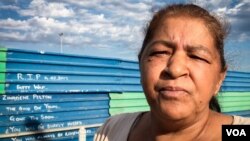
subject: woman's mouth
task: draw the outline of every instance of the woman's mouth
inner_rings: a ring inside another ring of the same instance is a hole
[[[177,99],[182,97],[186,95],[187,94],[188,94],[187,90],[184,89],[184,88],[173,86],[167,86],[165,87],[161,87],[158,91],[160,95],[161,96],[165,99]]]

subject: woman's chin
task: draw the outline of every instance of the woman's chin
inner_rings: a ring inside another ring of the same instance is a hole
[[[191,111],[192,110],[188,108],[191,108],[187,106],[183,106],[177,105],[179,106],[167,106],[167,107],[165,106],[160,108],[161,110],[159,111],[161,115],[164,115],[161,117],[164,117],[170,120],[179,120],[184,119],[188,117],[192,114]]]

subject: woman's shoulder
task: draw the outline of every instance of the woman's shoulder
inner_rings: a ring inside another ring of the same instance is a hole
[[[120,141],[126,139],[129,133],[131,127],[136,119],[142,112],[138,112],[134,113],[128,113],[116,115],[109,118],[106,121],[98,130],[95,136],[95,141],[114,141],[112,140]]]
[[[134,113],[125,113],[112,116],[108,119],[108,122],[113,123],[119,122],[120,124],[120,122],[123,123],[127,121],[127,122],[131,122],[137,118],[142,112],[136,112]]]
[[[138,116],[139,115],[143,112],[137,112],[135,113],[125,113],[112,116],[106,120],[106,121],[103,126],[114,128],[115,127],[119,128],[123,128],[130,127]]]
[[[250,125],[250,117],[235,116],[234,116],[233,117],[233,123],[231,124],[236,125]]]

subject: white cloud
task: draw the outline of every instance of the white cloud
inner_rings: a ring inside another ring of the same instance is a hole
[[[18,30],[27,30],[29,27],[26,21],[16,20],[9,18],[8,19],[2,20],[0,20],[0,27],[3,29]]]
[[[102,0],[63,0],[64,2],[73,4],[78,6],[82,6],[91,8],[92,6],[92,8],[95,7],[95,8],[99,6],[104,1]]]
[[[32,18],[27,20],[28,25],[29,23],[30,28],[38,30],[41,30],[52,29],[56,31],[57,29],[59,33],[60,31],[66,29],[64,28],[68,28],[67,27],[66,23],[62,22],[58,20],[53,19],[53,18],[38,17],[34,17]]]
[[[12,5],[2,5],[1,4],[0,9],[9,10],[18,10],[19,8],[19,7]]]
[[[94,41],[90,38],[85,36],[79,36],[81,35],[77,36],[69,36],[65,35],[67,36],[63,36],[63,42],[67,44],[71,44],[71,45],[84,43],[87,44],[85,43],[90,43]]]
[[[87,36],[92,36],[93,38],[97,38],[105,40],[120,41],[127,41],[125,40],[131,41],[131,35],[132,27],[128,26],[123,27],[121,26],[115,26],[111,23],[106,23],[104,19],[104,23],[95,22],[91,24],[92,23],[81,23],[81,21],[73,20],[66,22],[62,22],[51,18],[39,17],[34,17],[27,20],[22,20],[24,21],[18,20],[8,19],[0,21],[0,26],[5,29],[11,29],[9,34],[9,36],[5,36],[5,39],[21,41],[38,41],[42,42],[51,41],[57,42],[57,38],[58,38],[57,34],[62,32],[66,34],[64,34],[64,42],[70,44],[79,44],[85,42],[90,42],[94,40]],[[19,35],[23,34],[23,36],[17,36],[17,32]],[[13,34],[10,33],[13,32]]]
[[[52,17],[70,17],[75,15],[74,11],[72,9],[68,9],[64,3],[47,2],[43,0],[33,0],[30,4],[28,9],[24,9],[17,11],[23,16],[35,16]]]
[[[207,9],[212,10],[216,8],[225,7],[229,6],[232,1],[230,0],[225,0],[227,1],[223,0],[188,0],[191,2],[201,6]]]
[[[5,40],[11,40],[20,41],[24,41],[25,40],[25,36],[21,34],[18,32],[9,32],[11,33],[5,32],[0,32],[0,39]]]
[[[4,20],[0,20],[0,26],[3,30],[4,29],[8,30],[8,36],[4,35],[4,39],[14,40],[19,41],[38,41],[43,42],[45,38],[54,34],[56,34],[63,30],[67,27],[65,23],[61,22],[58,21],[51,18],[39,17],[35,17],[25,20],[16,20],[8,18],[9,19]]]
[[[242,7],[244,4],[245,3],[240,3],[235,6],[233,7],[219,7],[218,9],[214,9],[214,12],[220,15],[225,15],[223,16],[229,15],[230,15],[230,16],[239,14],[239,12],[240,12]]]
[[[239,41],[243,42],[242,41],[250,40],[250,36],[245,33],[241,33],[239,36]]]
[[[85,23],[92,23],[90,24],[97,23],[111,23],[111,21],[105,18],[104,14],[93,14],[88,11],[89,10],[84,9],[80,9],[78,13],[78,17],[77,15],[78,20],[79,20]]]
[[[107,12],[110,14],[111,14],[112,18],[116,18],[118,17],[123,18],[128,17],[132,19],[133,20],[139,21],[147,19],[147,18],[149,15],[150,14],[149,11],[151,7],[150,2],[145,2],[133,3],[126,1],[112,0],[114,1],[104,0],[87,1],[71,0],[63,0],[66,1],[68,3],[76,5],[80,7],[91,9]],[[142,12],[145,15],[143,16],[142,17]]]
[[[150,14],[151,5],[144,3],[138,3],[120,2],[113,2],[111,3],[107,3],[107,4],[102,6],[101,9],[103,10],[108,9],[113,12],[112,13],[113,17],[119,17],[124,19],[125,17],[129,18],[134,21],[142,22],[148,20],[149,17],[151,13]]]
[[[126,1],[122,2],[118,1],[100,1],[102,0],[92,1],[64,0],[59,3],[42,0],[33,0],[30,4],[27,9],[17,10],[23,16],[32,16],[25,20],[16,20],[12,19],[0,20],[0,25],[2,29],[10,29],[14,32],[19,32],[24,34],[26,38],[23,38],[18,41],[30,40],[40,42],[58,42],[58,38],[57,34],[63,32],[65,36],[64,42],[70,44],[77,44],[94,42],[96,44],[106,44],[109,42],[122,42],[131,44],[131,46],[140,46],[142,39],[142,31],[144,26],[151,16],[151,11],[153,1],[150,1],[134,3]],[[233,7],[228,7],[228,3],[223,4],[223,0],[212,0],[208,2],[198,0],[195,2],[205,5],[209,5],[214,7],[219,6],[219,8],[212,10],[218,14],[231,15],[230,20],[234,25],[238,19],[237,17],[232,17],[232,15],[237,15],[242,13],[246,1],[238,4]],[[250,34],[245,34],[238,40],[244,40]],[[58,19],[58,17],[63,17],[64,20]],[[17,37],[13,38],[17,40]]]
[[[249,25],[250,21],[249,16],[250,8],[250,1],[248,0],[242,0],[237,3],[233,3],[233,1],[215,0],[206,1],[200,0],[196,0],[196,5],[197,4],[209,9],[212,12],[222,17],[226,17],[224,18],[229,21],[231,25],[231,32],[230,36],[232,40],[241,41],[239,42],[244,41],[250,39],[250,29]],[[194,2],[195,0],[190,0]]]
[[[38,42],[52,44],[58,44],[59,40],[58,33],[64,33],[63,38],[63,43],[68,45],[77,46],[81,46],[84,44],[88,44],[88,46],[96,47],[125,46],[127,48],[137,48],[140,46],[142,39],[142,27],[145,25],[151,14],[150,12],[151,6],[149,2],[131,3],[127,1],[123,2],[117,1],[87,1],[65,0],[58,3],[41,0],[33,0],[30,4],[27,9],[20,9],[16,11],[22,16],[28,16],[27,19],[20,20],[14,19],[10,19],[0,20],[0,29],[9,30],[8,35],[3,34],[5,40],[13,41],[32,42]],[[57,18],[62,17],[64,18]]]

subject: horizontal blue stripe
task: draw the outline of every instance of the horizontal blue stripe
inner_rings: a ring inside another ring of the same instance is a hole
[[[109,100],[109,95],[108,93],[104,93],[96,94],[95,93],[91,94],[83,93],[85,94],[77,94],[78,93],[74,94],[34,94],[18,94],[4,95],[0,95],[0,103],[1,105],[6,104],[30,104],[32,103],[37,104],[42,103],[42,104],[46,103],[57,102],[77,102],[96,101],[105,100]]]
[[[139,77],[139,72],[138,70],[119,68],[102,67],[92,66],[78,66],[60,65],[54,65],[44,64],[22,63],[7,63],[6,66],[6,71],[9,72],[27,72],[25,71],[32,72],[48,72],[52,73],[57,72],[64,73],[69,72],[67,73],[74,72],[79,72],[83,73],[84,72],[88,73],[88,72],[104,74],[108,74],[112,73],[117,74],[123,74],[138,75]]]
[[[4,72],[0,70],[0,73],[15,73],[32,74],[43,74],[48,75],[46,74],[61,75],[80,75],[89,76],[87,75],[94,76],[92,75],[104,76],[125,77],[133,77],[137,78],[141,76],[140,75],[139,73],[135,74],[128,74],[120,73],[116,72],[118,73],[107,72],[103,73],[95,72],[84,72],[74,71],[76,72],[68,71],[56,71],[50,72],[43,70],[25,70],[15,69],[12,69],[5,71]]]
[[[18,104],[6,105],[0,105],[0,115],[13,115],[32,114],[40,113],[42,114],[48,112],[48,113],[57,112],[61,112],[82,111],[100,109],[109,109],[109,100],[103,101],[99,101],[95,100],[97,101],[79,102],[67,102],[55,103],[31,104],[22,104],[16,105]]]
[[[33,135],[25,136],[16,137],[16,141],[20,141],[19,140],[23,141],[40,140],[47,141],[51,140],[56,141],[70,141],[74,140],[78,141],[79,139],[79,130],[71,130],[67,131],[54,132],[48,133],[37,134]],[[87,128],[86,131],[86,137],[87,141],[93,141],[93,139],[94,135],[98,128]],[[4,138],[6,139],[1,139],[1,141],[13,141],[13,139],[9,138]]]
[[[72,120],[60,122],[49,123],[33,122],[33,123],[31,122],[28,124],[19,125],[15,126],[9,126],[1,127],[0,125],[0,134],[15,133],[19,132],[34,131],[41,131],[45,129],[63,128],[64,127],[81,126],[95,124],[101,124],[109,117],[103,117],[101,118],[95,118],[84,120]]]
[[[85,63],[85,62],[93,64],[102,64],[115,65],[119,64],[121,66],[125,66],[134,67],[138,68],[138,61],[126,60],[115,58],[98,57],[83,55],[85,56],[79,55],[68,54],[62,53],[64,54],[59,53],[45,52],[33,51],[18,49],[13,49],[9,48],[7,54],[7,58],[18,59],[27,59],[44,61],[48,60],[49,61],[55,61],[74,62]]]
[[[142,92],[142,88],[141,85],[135,85],[121,84],[117,85],[111,84],[99,84],[101,85],[93,84],[7,84],[5,89],[6,93],[6,94],[27,93],[76,93],[95,92]],[[250,86],[246,85],[244,86],[236,85],[231,85],[231,83],[229,83],[230,85],[223,86],[221,87],[221,91],[250,91]]]
[[[231,76],[227,76],[225,79],[225,81],[236,82],[249,82],[250,84],[250,76],[249,78],[245,77],[237,77]]]
[[[230,87],[228,86],[241,87],[249,87],[250,89],[250,82],[240,82],[228,81],[224,81],[223,84],[223,86],[227,86]]]
[[[140,84],[140,77],[138,76],[133,76],[135,77],[129,76],[121,76],[123,75],[118,76],[106,75],[94,74],[96,75],[90,74],[83,75],[69,74],[52,74],[46,73],[48,74],[32,73],[6,73],[6,82],[13,83],[98,83],[96,84],[103,83],[112,83],[116,84],[119,83],[123,83]],[[236,83],[243,84],[240,86],[245,86],[243,85],[249,83],[250,83],[250,78],[240,77],[234,77],[228,76],[225,80],[223,84],[225,87],[228,83],[228,85],[234,84],[232,85],[239,85]]]
[[[243,77],[250,78],[250,73],[249,72],[245,72],[233,71],[227,71],[227,73],[226,77],[229,76],[239,77]]]
[[[250,117],[250,110],[246,110],[248,111],[243,111],[231,112],[227,112],[224,114],[235,115],[241,116]]]
[[[70,82],[74,82],[78,83],[80,82],[84,83],[89,82],[95,83],[94,82],[98,83],[103,82],[114,82],[112,83],[119,82],[127,82],[125,83],[132,82],[136,82],[136,83],[140,82],[140,77],[138,76],[131,76],[124,74],[125,75],[118,74],[120,75],[106,75],[108,74],[102,75],[99,73],[93,74],[54,74],[48,73],[44,74],[38,73],[16,73],[12,72],[14,73],[6,73],[6,81],[4,82],[21,82],[19,83],[31,82],[35,83],[40,82],[49,83],[49,82],[53,83],[60,82],[66,82],[64,83]]]
[[[250,86],[245,87],[239,86],[234,87],[236,86],[222,86],[220,90],[222,92],[246,92],[250,91]]]
[[[112,68],[129,69],[134,70],[138,70],[138,67],[131,67],[116,65],[110,65],[103,63],[105,64],[95,64],[87,62],[85,63],[70,62],[60,61],[42,61],[31,59],[33,60],[23,59],[14,59],[8,58],[6,62],[7,62],[7,64],[11,63],[28,64],[35,64],[39,65],[43,64],[54,65],[59,65],[76,66],[80,66],[93,67],[97,67]]]
[[[31,93],[29,94],[36,93],[77,93],[96,92],[142,92],[142,88],[141,85],[130,85],[126,84],[122,85],[122,84],[117,85],[111,84],[99,84],[101,85],[93,84],[7,84],[5,89],[5,93],[8,94],[12,94]],[[223,85],[220,90],[221,91],[237,91],[241,92],[246,91],[250,91],[250,86],[241,86],[229,85],[225,86]]]
[[[27,93],[76,93],[95,92],[140,92],[142,91],[141,85],[135,85],[121,84],[117,85],[109,84],[99,84],[101,85],[93,84],[7,84],[5,88],[6,95],[7,94]]]
[[[138,79],[137,80],[133,79],[132,78],[130,82],[129,79],[125,79],[127,78],[118,80],[113,79],[107,80],[109,79],[103,80],[98,81],[94,79],[86,80],[69,81],[28,81],[30,80],[24,81],[15,81],[5,82],[8,84],[17,84],[15,83],[24,85],[27,84],[51,84],[55,85],[68,84],[80,84],[97,85],[140,85],[140,83]],[[101,79],[100,76],[99,79]]]
[[[0,126],[8,126],[19,125],[23,125],[28,123],[39,122],[43,123],[48,122],[52,123],[53,122],[57,122],[71,120],[89,119],[94,118],[100,118],[109,116],[109,109],[100,109],[96,110],[90,110],[74,111],[62,112],[58,112],[50,113],[50,112],[35,114],[16,115],[6,116],[0,116]]]

